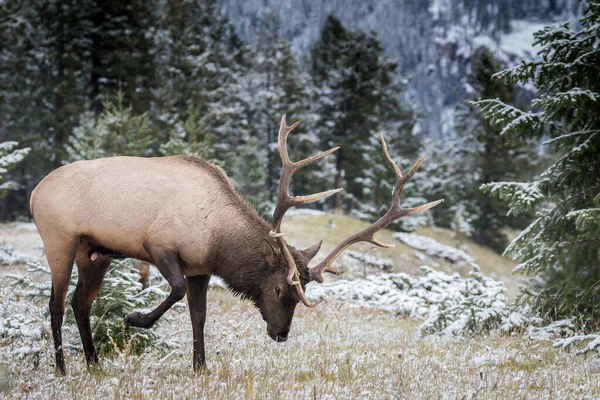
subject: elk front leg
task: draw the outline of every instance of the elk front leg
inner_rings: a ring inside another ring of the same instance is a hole
[[[128,315],[124,319],[125,325],[134,327],[145,328],[151,328],[160,317],[177,302],[185,297],[186,291],[186,285],[184,277],[181,270],[179,258],[175,252],[159,248],[154,248],[149,245],[145,245],[146,250],[150,253],[155,265],[171,286],[171,292],[167,298],[151,312],[146,314],[139,312],[134,312]]]
[[[193,334],[193,366],[195,371],[198,371],[206,366],[204,339],[204,329],[206,318],[207,294],[208,284],[210,279],[210,275],[200,275],[198,276],[186,277],[188,305],[192,324]]]

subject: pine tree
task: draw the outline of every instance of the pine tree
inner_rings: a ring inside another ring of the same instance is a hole
[[[218,163],[213,156],[214,153],[211,146],[211,137],[205,126],[205,122],[199,115],[198,111],[190,106],[186,113],[187,117],[184,121],[176,123],[169,135],[169,140],[165,143],[161,144],[159,150],[160,154],[165,156],[172,155],[183,155],[199,157],[214,163]]]
[[[447,188],[448,195],[454,197],[453,204],[463,204],[456,211],[467,211],[472,217],[470,221],[471,230],[469,234],[477,243],[487,246],[501,253],[506,247],[508,240],[502,229],[508,226],[523,228],[526,224],[527,214],[520,218],[507,216],[508,208],[504,203],[477,189],[482,184],[494,181],[521,180],[532,176],[534,155],[528,146],[517,146],[508,142],[497,127],[491,126],[475,106],[468,104],[462,104],[457,108],[455,130],[462,143],[468,147],[462,153],[469,158],[469,162],[472,173],[455,177],[460,180],[473,179],[459,187]],[[486,47],[479,47],[472,56],[470,72],[468,76],[468,83],[474,92],[471,98],[490,99],[497,98],[504,103],[511,104],[516,103],[517,87],[492,79],[493,74],[502,69],[502,65]]]
[[[305,108],[308,102],[307,91],[307,77],[301,73],[288,40],[281,36],[279,21],[271,14],[261,21],[261,27],[254,46],[251,68],[245,75],[242,81],[248,98],[244,101],[252,129],[251,134],[258,138],[265,150],[265,165],[267,172],[265,179],[265,185],[270,201],[276,201],[281,164],[277,147],[277,135],[281,116],[286,113],[289,121],[301,119],[306,121],[295,129],[293,137],[289,142],[290,153],[294,159],[305,158],[309,153],[316,151],[311,137],[307,133],[309,129],[307,122],[312,117],[310,111]],[[306,190],[314,169],[300,170],[294,177],[291,191],[297,193]]]
[[[363,147],[365,163],[370,166],[363,171],[363,176],[357,178],[357,182],[362,186],[362,192],[354,207],[353,213],[360,218],[368,220],[376,220],[387,212],[392,202],[392,195],[395,181],[393,172],[385,161],[383,156],[380,135],[383,134],[386,139],[391,156],[404,172],[416,161],[421,151],[421,142],[415,131],[411,130],[406,131],[401,135],[396,132],[383,129],[371,134],[368,143]],[[428,186],[429,179],[425,169],[420,169],[403,190],[402,201],[402,207],[415,207],[428,202],[431,192]],[[403,231],[413,231],[423,226],[431,225],[433,221],[430,213],[422,213],[410,218],[404,218],[395,222],[391,227]],[[404,152],[397,150],[404,146],[411,149],[405,157]]]
[[[18,184],[12,181],[4,181],[5,175],[9,169],[14,168],[19,162],[23,160],[30,150],[29,148],[15,149],[19,144],[16,142],[4,142],[0,144],[0,198],[3,197],[8,190],[17,188]]]
[[[265,164],[267,159],[265,150],[260,144],[258,138],[250,137],[245,145],[241,146],[232,166],[231,167],[231,178],[234,185],[239,191],[249,202],[255,206],[258,212],[266,217],[270,217],[273,211],[274,206],[269,195],[265,190],[266,172]]]
[[[119,0],[89,0],[88,6],[75,5],[69,8],[69,12],[75,10],[86,10],[89,28],[85,36],[88,42],[90,71],[86,84],[91,88],[92,109],[97,115],[102,111],[105,97],[118,90],[122,91],[124,104],[133,106],[133,111],[140,114],[149,110],[153,100],[152,88],[156,86],[156,47],[153,39],[155,30],[158,24],[159,0],[132,0],[123,2]]]
[[[163,290],[155,286],[142,290],[138,272],[135,268],[132,260],[114,260],[108,270],[99,293],[92,306],[90,315],[93,338],[96,349],[101,356],[111,355],[115,352],[127,351],[137,354],[151,346],[156,346],[161,338],[160,334],[155,330],[140,330],[125,327],[122,317],[135,309],[144,309],[154,306],[159,300],[163,300],[168,295]],[[39,314],[47,312],[47,305],[51,290],[50,273],[49,268],[38,263],[28,263],[28,274],[9,274],[8,278],[12,280],[12,292],[10,298],[27,298],[32,307],[28,308],[27,312]],[[7,316],[6,325],[23,326],[24,330],[47,332],[41,324],[37,315],[14,315],[15,323],[11,321],[11,316]],[[67,304],[69,304],[78,280],[77,268],[70,280],[70,289],[68,293]],[[69,306],[66,310],[66,319],[67,327],[75,327],[76,323],[72,310]],[[17,329],[12,335],[19,341],[23,333]]]
[[[124,105],[123,93],[120,89],[112,101],[107,97],[103,103],[104,110],[97,119],[93,112],[89,111],[83,114],[80,119],[80,125],[76,127],[66,147],[69,161],[115,156],[148,156],[153,154],[153,148],[154,138],[150,129],[149,120],[146,113],[135,115],[133,111],[133,107]]]
[[[126,2],[86,0],[44,0],[29,2],[8,0],[0,3],[0,93],[0,140],[15,140],[32,149],[31,157],[11,172],[12,179],[22,182],[22,190],[11,192],[3,201],[2,210],[12,209],[28,214],[27,200],[31,191],[43,176],[62,164],[67,157],[66,146],[83,113],[90,108],[97,116],[102,110],[101,104],[103,97],[121,85],[126,105],[134,104],[134,112],[139,113],[149,110],[152,98],[150,89],[154,84],[154,50],[152,41],[153,19],[159,2],[154,0]]]
[[[423,146],[426,150],[427,160],[421,167],[427,178],[427,190],[428,198],[444,198],[449,207],[439,210],[432,209],[433,218],[436,226],[449,228],[470,237],[474,229],[472,225],[473,221],[478,218],[478,210],[473,193],[478,187],[476,183],[480,176],[478,168],[474,168],[477,149],[468,137],[458,136],[442,140],[429,138],[424,141]]]
[[[0,3],[0,95],[0,140],[16,141],[32,149],[30,157],[10,172],[10,179],[20,182],[20,189],[12,191],[2,200],[2,218],[10,218],[8,210],[24,213],[29,211],[27,206],[29,195],[39,178],[58,165],[65,154],[62,146],[68,138],[69,131],[76,122],[78,113],[83,109],[85,90],[79,81],[83,68],[84,42],[79,35],[85,30],[85,23],[80,22],[81,9],[68,9],[75,2],[66,0],[62,2],[47,0],[36,2],[9,1]]]
[[[323,26],[320,38],[311,50],[312,72],[313,78],[320,91],[319,97],[320,113],[323,119],[322,136],[323,143],[334,143],[344,145],[336,154],[336,170],[335,187],[341,187],[345,177],[347,193],[353,197],[360,197],[363,188],[357,183],[356,178],[360,177],[366,167],[362,147],[368,142],[371,130],[384,120],[385,91],[392,83],[397,65],[384,57],[381,44],[373,32],[365,32],[361,30],[349,31],[334,16],[330,15]],[[333,202],[333,208],[341,207],[341,195],[335,195]]]
[[[537,218],[511,243],[505,252],[521,260],[516,270],[541,277],[538,284],[540,291],[535,297],[538,306],[551,318],[576,316],[584,328],[600,329],[600,251],[600,142],[600,87],[597,82],[600,66],[600,56],[597,45],[600,34],[600,0],[591,0],[580,22],[582,30],[574,31],[566,24],[548,26],[534,35],[540,48],[541,61],[526,62],[495,75],[509,84],[533,82],[540,92],[533,102],[534,111],[523,111],[497,99],[483,100],[477,103],[492,123],[502,127],[501,134],[510,140],[522,143],[531,138],[544,140],[544,145],[557,154],[550,166],[536,178],[528,182],[493,182],[483,186],[484,190],[508,202],[511,214],[516,215],[532,209],[537,210]]]
[[[244,69],[243,46],[227,19],[220,14],[214,0],[170,0],[165,3],[161,26],[157,40],[161,55],[158,71],[162,85],[156,90],[157,106],[153,119],[157,120],[165,131],[170,132],[176,125],[190,120],[188,112],[193,111],[196,115],[192,118],[204,125],[205,131],[210,132],[215,156],[221,160],[232,160],[237,146],[243,144],[243,139],[248,131],[248,120],[240,116],[245,115],[243,102],[240,98],[241,94],[240,75]]]

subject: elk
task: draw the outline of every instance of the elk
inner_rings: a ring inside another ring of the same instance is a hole
[[[382,247],[395,247],[379,242],[374,234],[401,217],[409,216],[432,208],[443,200],[404,210],[400,205],[402,190],[423,162],[421,157],[404,176],[391,158],[382,134],[381,140],[384,157],[396,175],[392,204],[388,212],[369,227],[350,236],[314,267],[307,267],[319,250],[322,242],[306,249],[297,249],[287,243],[281,231],[282,219],[289,208],[319,201],[343,189],[336,189],[311,195],[291,196],[288,189],[294,172],[335,152],[339,146],[297,162],[290,161],[287,148],[287,136],[301,121],[288,126],[283,114],[278,137],[278,148],[283,165],[281,174],[278,200],[271,225],[240,196],[221,169],[199,158],[179,156],[157,158],[115,157],[77,162],[60,167],[42,180],[31,194],[30,208],[45,247],[52,283],[49,305],[57,374],[66,374],[61,334],[66,295],[73,265],[77,265],[79,279],[71,302],[82,341],[88,367],[98,363],[90,326],[90,309],[113,257],[127,257],[154,264],[170,285],[171,291],[167,298],[149,313],[133,312],[123,319],[128,327],[150,328],[174,304],[187,295],[193,335],[193,366],[196,371],[205,366],[204,328],[206,317],[207,287],[212,274],[220,276],[234,293],[253,302],[267,324],[267,334],[277,342],[286,342],[296,306],[300,301],[310,308],[316,306],[304,295],[306,284],[312,281],[323,283],[323,273],[340,274],[331,264],[350,245],[363,241]]]

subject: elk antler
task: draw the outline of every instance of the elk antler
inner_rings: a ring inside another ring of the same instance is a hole
[[[289,157],[287,147],[287,138],[289,134],[301,121],[296,122],[290,126],[286,126],[286,114],[282,116],[278,139],[278,147],[282,163],[282,169],[280,181],[278,202],[273,215],[273,226],[275,231],[279,234],[282,218],[287,210],[297,205],[309,204],[326,198],[342,190],[341,188],[304,196],[289,196],[289,187],[293,174],[300,169],[321,159],[341,148],[339,146],[297,162],[292,162]]]
[[[322,275],[325,271],[339,276],[339,271],[331,266],[335,259],[347,248],[351,245],[358,242],[363,241],[371,243],[377,246],[387,248],[397,246],[383,243],[374,238],[375,233],[379,231],[398,219],[402,217],[413,215],[429,209],[444,201],[443,199],[425,204],[418,207],[405,209],[400,206],[401,195],[405,185],[413,176],[425,158],[423,157],[417,160],[406,175],[402,175],[401,170],[392,159],[388,151],[383,135],[381,135],[381,140],[383,153],[389,165],[394,171],[396,176],[396,180],[393,192],[392,204],[386,214],[370,226],[357,233],[350,236],[336,247],[324,260],[314,267],[309,269],[311,279],[320,283],[324,282]]]
[[[289,126],[286,123],[286,114],[282,116],[278,137],[278,148],[282,162],[282,169],[280,181],[278,201],[273,216],[273,230],[271,234],[278,242],[289,267],[287,282],[296,287],[299,295],[304,304],[309,307],[313,307],[317,304],[309,301],[304,294],[300,280],[300,275],[294,260],[280,231],[282,219],[287,210],[297,205],[309,204],[326,198],[342,190],[343,189],[335,189],[310,195],[298,196],[290,196],[289,191],[289,187],[293,174],[300,169],[323,158],[339,149],[339,146],[331,149],[324,152],[296,162],[292,162],[289,157],[287,147],[287,138],[289,134],[302,121],[298,121]]]

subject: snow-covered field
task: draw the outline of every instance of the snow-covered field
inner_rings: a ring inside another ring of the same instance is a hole
[[[216,282],[210,290],[206,334],[208,372],[196,376],[191,369],[191,330],[187,310],[182,307],[171,310],[155,329],[175,347],[153,347],[138,356],[119,352],[109,359],[102,359],[100,369],[88,372],[82,354],[75,350],[80,344],[75,330],[66,329],[68,375],[63,378],[54,377],[50,333],[18,338],[0,332],[0,389],[4,398],[317,398],[598,398],[600,394],[600,358],[554,349],[552,340],[534,329],[504,333],[499,327],[492,334],[457,337],[451,333],[471,320],[460,313],[468,303],[480,302],[481,313],[474,321],[489,321],[491,309],[507,318],[510,314],[504,283],[483,276],[476,267],[468,277],[424,267],[421,274],[409,274],[398,269],[397,249],[381,254],[364,250],[346,257],[345,279],[330,280],[323,286],[309,285],[308,295],[325,301],[312,310],[298,305],[289,341],[275,344],[266,334],[266,326],[253,306],[232,296]],[[42,258],[39,238],[32,224],[0,225],[0,246],[12,245],[14,253],[36,261]],[[479,257],[426,238],[408,235],[400,239],[442,265],[447,262],[472,262]],[[0,289],[6,289],[10,282],[5,273],[24,272],[24,266],[0,266]],[[439,334],[425,335],[427,328],[441,324],[449,329]],[[445,309],[445,321],[434,320]],[[47,317],[39,314],[38,319],[48,326]],[[2,307],[8,299],[0,297],[0,316]],[[303,236],[300,241],[312,242],[314,238]],[[359,260],[365,260],[370,266],[362,268]],[[342,228],[341,219],[331,222]],[[0,290],[6,297],[11,290]],[[309,215],[294,218],[317,218]]]

